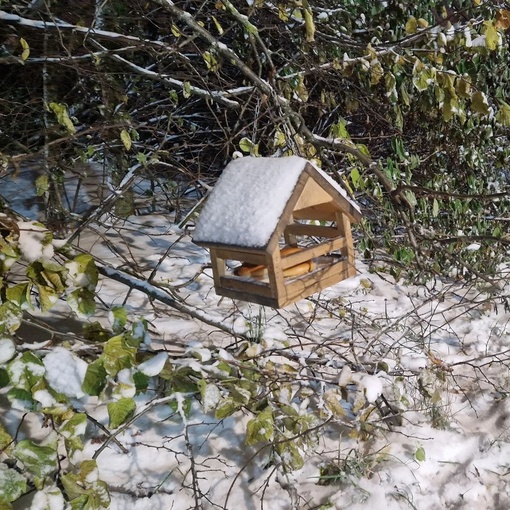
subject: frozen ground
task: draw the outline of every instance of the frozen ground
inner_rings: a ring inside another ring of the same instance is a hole
[[[425,286],[407,286],[372,272],[359,261],[357,276],[280,312],[215,296],[206,252],[191,243],[189,236],[160,216],[132,218],[124,223],[84,233],[77,243],[100,259],[172,289],[173,295],[209,318],[239,333],[256,335],[260,342],[253,353],[277,366],[294,366],[296,380],[314,380],[319,402],[325,388],[345,385],[345,380],[363,391],[369,404],[379,401],[380,393],[399,410],[385,418],[375,407],[371,429],[360,435],[360,418],[347,413],[345,420],[331,420],[321,430],[316,443],[308,449],[303,469],[284,475],[269,457],[269,450],[263,443],[247,447],[244,438],[248,415],[240,412],[218,422],[212,413],[203,413],[197,400],[188,419],[162,402],[139,396],[136,418],[110,441],[100,428],[88,424],[84,459],[96,455],[101,479],[109,484],[112,497],[111,509],[161,510],[193,508],[247,510],[328,509],[506,509],[510,507],[510,406],[507,397],[510,388],[508,288],[504,274],[497,287],[479,288],[460,283],[436,281]],[[176,364],[193,364],[195,350],[203,360],[220,348],[236,352],[236,338],[215,327],[191,318],[105,277],[100,284],[100,295],[106,304],[127,304],[131,316],[142,315],[149,321],[153,349],[167,352]],[[89,412],[99,423],[107,424],[106,406],[89,397],[78,396],[76,406]],[[29,426],[41,440],[50,432],[25,416],[20,434]],[[11,430],[19,426],[24,412],[9,411],[2,419]],[[14,508],[30,508],[30,499],[24,499]],[[58,326],[69,320],[69,331],[75,327],[70,319],[60,317]]]

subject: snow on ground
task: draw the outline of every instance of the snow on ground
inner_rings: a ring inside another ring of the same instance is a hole
[[[193,306],[200,308],[213,320],[261,339],[258,349],[274,359],[289,353],[302,360],[303,370],[308,370],[307,359],[323,360],[324,376],[361,385],[369,402],[374,402],[381,393],[401,403],[402,422],[380,423],[376,434],[353,438],[349,427],[338,424],[325,427],[302,469],[285,476],[275,470],[263,444],[248,447],[243,439],[249,416],[239,413],[218,422],[211,413],[205,415],[197,402],[188,418],[166,405],[154,406],[116,437],[125,451],[112,441],[105,446],[106,438],[100,428],[89,426],[84,458],[96,454],[101,478],[110,485],[113,509],[159,510],[197,508],[191,472],[196,471],[202,509],[275,510],[323,508],[340,509],[502,509],[510,507],[510,401],[506,398],[510,387],[509,352],[510,315],[503,286],[496,295],[460,284],[434,281],[427,288],[392,282],[386,275],[372,274],[362,262],[358,262],[358,275],[284,310],[277,311],[215,296],[206,251],[192,244],[188,235],[161,216],[131,218],[122,224],[84,233],[78,243],[104,261],[148,275]],[[129,293],[128,308],[132,316],[141,315],[149,321],[153,347],[181,358],[190,348],[206,356],[211,346],[225,348],[236,344],[232,337],[161,304],[153,304],[139,291]],[[122,305],[129,291],[123,284],[102,279],[99,292],[104,302]],[[108,423],[106,406],[86,397],[76,402],[102,423]],[[338,465],[337,483],[319,484],[320,468],[327,462]],[[345,353],[367,368],[365,373],[355,373],[341,365]],[[18,424],[22,412],[10,411],[6,420],[8,428]],[[59,353],[55,350],[48,362],[55,374]],[[0,347],[0,355],[6,356],[13,346],[4,342]],[[68,366],[76,361],[67,354],[60,361]],[[152,374],[164,354],[146,369]],[[373,364],[374,359],[386,367],[386,371]],[[68,381],[75,386],[77,374]]]

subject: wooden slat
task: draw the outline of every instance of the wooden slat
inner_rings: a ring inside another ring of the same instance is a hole
[[[337,227],[317,225],[305,224],[294,223],[286,226],[285,233],[297,235],[311,236],[333,238],[339,236],[339,232]]]
[[[294,211],[294,218],[297,219],[318,220],[321,221],[335,221],[335,214],[339,212],[340,208],[336,203],[331,202],[329,203],[323,204],[316,206],[309,207],[304,209]]]
[[[312,273],[303,276],[287,284],[287,304],[309,296],[345,279],[352,275],[353,267],[345,260],[322,269],[317,270]]]
[[[260,282],[252,280],[251,281],[245,278],[224,276],[220,278],[220,284],[217,289],[225,288],[250,295],[256,294],[267,297],[275,297],[268,282]]]
[[[220,278],[225,275],[225,261],[217,257],[213,249],[210,253],[211,260],[211,264],[213,269],[213,273],[214,285],[216,286],[220,285]]]
[[[219,249],[215,248],[214,251],[217,257],[226,260],[236,260],[253,264],[266,264],[267,255],[263,252],[243,251],[231,249]],[[213,250],[211,250],[212,255]]]
[[[350,222],[346,215],[338,213],[337,218],[337,223],[338,229],[341,234],[345,238],[347,242],[346,246],[342,249],[342,253],[346,256],[350,263],[354,265],[355,259],[355,254],[354,249]]]
[[[224,296],[232,299],[236,299],[249,302],[254,303],[273,308],[278,308],[282,306],[276,298],[264,296],[256,294],[251,294],[241,291],[234,290],[220,287],[216,289],[216,293],[221,296]]]
[[[305,248],[301,251],[294,253],[282,258],[281,262],[281,266],[283,270],[314,258],[322,256],[335,251],[340,250],[346,246],[346,240],[342,236],[329,241],[307,248]]]
[[[273,253],[278,247],[281,238],[288,223],[288,219],[293,214],[294,208],[309,178],[310,178],[307,172],[303,172],[298,179],[290,198],[287,203],[280,217],[278,225],[272,235],[266,249],[267,253]]]

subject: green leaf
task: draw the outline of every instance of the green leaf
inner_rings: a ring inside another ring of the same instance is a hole
[[[286,470],[292,471],[301,469],[304,465],[304,460],[297,446],[294,442],[290,441],[285,441],[275,445],[275,449],[281,458],[284,466]]]
[[[6,369],[2,368],[0,368],[0,388],[3,388],[9,385],[10,382],[8,373]],[[1,450],[1,446],[0,448]]]
[[[88,254],[80,254],[71,261],[66,262],[65,266],[68,271],[68,278],[70,278],[72,283],[75,287],[85,288],[91,291],[94,291],[99,279],[99,274],[94,260],[92,256]]]
[[[0,451],[4,452],[12,442],[13,440],[12,438],[5,428],[0,423]]]
[[[84,380],[82,384],[82,390],[89,395],[94,396],[99,396],[102,391],[106,385],[107,379],[107,373],[104,367],[103,359],[98,359],[88,365]]]
[[[66,128],[71,135],[76,133],[76,129],[71,120],[69,116],[68,111],[66,105],[52,102],[48,106],[51,111],[56,115],[58,123]]]
[[[42,479],[56,472],[58,468],[56,447],[50,446],[39,446],[32,441],[27,439],[17,443],[13,450],[13,456],[18,460],[23,463],[25,469],[38,478]]]
[[[9,402],[13,403],[16,401],[18,408],[19,406],[20,402],[24,409],[30,410],[34,410],[37,405],[32,397],[32,392],[19,388],[12,388],[8,391],[7,396]]]
[[[110,375],[116,375],[121,370],[125,368],[129,368],[135,365],[137,348],[136,346],[129,345],[125,335],[118,335],[113,337],[105,344],[102,357],[106,371]]]
[[[478,91],[473,94],[471,101],[471,108],[475,113],[479,113],[483,115],[489,115],[489,106],[486,94],[482,91]]]
[[[215,414],[216,419],[220,420],[227,417],[231,415],[241,407],[239,403],[234,401],[231,397],[227,397],[221,401],[216,409]]]
[[[48,191],[49,187],[49,183],[48,176],[43,174],[38,177],[37,178],[35,182],[36,188],[36,192],[37,196],[41,196]]]
[[[242,151],[249,154],[254,146],[254,144],[249,138],[245,137],[241,138],[241,139],[239,143],[239,147]]]
[[[124,129],[120,132],[120,138],[126,150],[128,151],[131,149],[132,145],[132,140],[130,135],[128,131]]]
[[[80,466],[80,472],[75,474],[71,473],[61,475],[60,479],[70,503],[72,510],[95,510],[106,509],[110,507],[110,498],[107,485],[98,479],[97,466],[95,460],[84,460]]]
[[[46,370],[42,361],[30,351],[27,351],[10,362],[7,366],[7,372],[8,372],[11,384],[16,388],[22,389],[30,392],[32,388],[44,375]]]
[[[209,412],[215,409],[218,405],[221,399],[221,393],[219,389],[216,385],[207,383],[203,378],[198,382],[198,386],[201,394],[201,399],[204,412]]]
[[[501,101],[501,106],[497,114],[496,115],[496,121],[500,124],[504,126],[510,126],[510,106],[507,102]]]
[[[191,85],[189,81],[184,81],[183,84],[183,97],[187,99],[188,98],[191,96]]]
[[[204,51],[202,55],[207,67],[209,71],[216,72],[219,70],[219,66],[217,56],[211,52],[207,51]]]
[[[110,311],[110,322],[114,331],[119,332],[123,330],[127,323],[127,312],[125,308],[120,306],[115,306]]]
[[[413,69],[413,76],[412,80],[413,84],[417,90],[421,92],[427,90],[430,85],[436,83],[436,69],[432,67],[427,67],[418,59],[416,59]]]
[[[351,170],[350,175],[351,181],[354,188],[357,189],[358,189],[358,185],[360,181],[361,176],[358,168],[355,167]]]
[[[136,408],[135,402],[133,398],[122,398],[117,401],[109,403],[107,407],[109,418],[109,423],[110,427],[114,429],[117,428],[124,423],[133,415]]]
[[[274,430],[274,421],[271,408],[267,407],[264,411],[254,418],[248,421],[247,426],[246,439],[246,443],[250,445],[256,444],[257,442],[264,441],[268,441],[273,438]]]
[[[82,451],[84,447],[82,440],[82,437],[85,433],[87,422],[86,414],[82,413],[76,413],[60,427],[59,432],[65,439],[65,446],[69,457],[73,456],[76,451]]]
[[[2,502],[6,502],[9,503],[15,501],[27,491],[27,479],[15,470],[10,468],[3,463],[0,463],[0,508],[2,508]],[[11,508],[9,506],[5,508]]]
[[[22,310],[20,306],[13,302],[8,301],[0,305],[0,332],[4,335],[12,334],[18,329],[21,324],[22,318]]]
[[[75,313],[78,317],[82,319],[86,319],[93,315],[95,311],[96,307],[95,298],[95,294],[89,290],[85,288],[81,288],[75,290],[68,294],[66,300],[70,307]]]
[[[437,217],[439,214],[439,202],[434,197],[433,204],[432,213],[433,217]]]
[[[422,462],[426,460],[426,456],[425,449],[422,447],[418,447],[415,453],[415,458],[418,462]]]
[[[21,307],[25,304],[30,303],[30,290],[31,286],[27,283],[22,283],[6,288],[6,296],[7,300],[15,303]]]

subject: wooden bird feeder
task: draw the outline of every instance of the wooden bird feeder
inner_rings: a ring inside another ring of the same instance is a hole
[[[193,237],[193,242],[210,250],[215,290],[219,295],[277,308],[286,306],[355,275],[355,258],[350,224],[361,219],[360,210],[341,187],[321,170],[303,158],[293,156],[281,158],[259,158],[249,157],[233,160],[224,170],[200,215]]]

